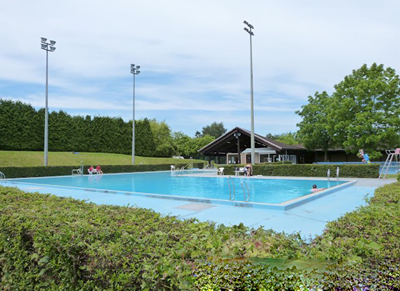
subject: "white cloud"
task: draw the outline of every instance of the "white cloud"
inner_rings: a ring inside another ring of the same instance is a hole
[[[40,37],[44,36],[57,41],[57,50],[49,55],[50,106],[59,108],[128,117],[132,103],[132,83],[128,65],[136,63],[142,66],[142,73],[137,78],[137,116],[148,114],[156,118],[173,118],[174,130],[201,128],[207,120],[213,121],[217,115],[223,123],[234,124],[238,112],[249,109],[249,37],[243,30],[243,19],[247,20],[255,26],[253,42],[254,70],[254,101],[258,112],[280,112],[284,118],[283,124],[290,122],[294,128],[298,118],[293,112],[306,102],[307,96],[323,90],[329,91],[348,74],[365,63],[379,62],[399,70],[400,62],[398,56],[400,41],[396,36],[400,21],[398,14],[400,3],[394,0],[381,2],[369,1],[265,1],[203,1],[163,0],[137,1],[75,0],[56,2],[48,0],[0,2],[0,32],[2,39],[0,50],[0,95],[29,102],[38,107],[44,102],[45,52],[40,49]],[[256,117],[257,126],[268,126],[272,122],[266,114]],[[178,114],[186,123],[176,123]],[[198,110],[200,118],[196,120],[194,110]]]

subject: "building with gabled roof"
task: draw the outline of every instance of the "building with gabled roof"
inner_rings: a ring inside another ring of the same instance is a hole
[[[250,131],[239,127],[234,128],[199,150],[200,153],[209,157],[217,157],[220,162],[235,163],[249,163],[251,160],[250,143],[251,133]],[[255,134],[255,163],[282,161],[287,159],[294,163],[304,163],[304,156],[307,151],[303,145],[289,145]]]
[[[238,127],[235,127],[199,150],[200,153],[212,160],[216,160],[217,163],[223,163],[232,164],[239,163],[243,164],[251,162],[251,148],[250,144],[251,134],[249,130]],[[324,151],[320,149],[312,150],[308,150],[302,145],[290,145],[271,139],[265,137],[258,134],[254,134],[255,142],[255,163],[259,163],[285,161],[290,161],[293,163],[303,163],[324,162]],[[360,159],[354,154],[347,154],[344,149],[328,149],[328,161],[333,162],[360,162]]]

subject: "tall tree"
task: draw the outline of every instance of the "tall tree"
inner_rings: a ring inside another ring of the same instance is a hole
[[[186,145],[191,139],[189,136],[180,131],[178,132],[174,132],[173,137],[173,142],[175,146],[175,153],[179,156],[184,156],[186,152]]]
[[[296,125],[299,127],[298,136],[301,140],[303,145],[308,149],[312,150],[317,149],[323,149],[325,154],[325,162],[327,159],[327,151],[334,144],[333,137],[329,130],[330,122],[328,114],[332,101],[332,99],[325,91],[321,93],[316,92],[314,96],[308,96],[308,105],[303,105],[301,110],[295,112],[304,119]]]
[[[201,137],[196,137],[192,138],[181,132],[175,132],[173,137],[175,145],[176,145],[176,151],[178,155],[180,155],[184,156],[188,158],[190,157],[197,158],[201,157],[201,154],[197,151],[200,149],[211,142],[216,138],[213,137],[208,135]]]
[[[202,130],[202,136],[204,136],[209,135],[215,137],[213,138],[217,138],[224,134],[227,130],[224,127],[223,123],[221,122],[222,123],[213,122],[211,125],[203,127]]]
[[[297,134],[296,132],[292,133],[293,132],[289,132],[287,133],[282,133],[282,134],[277,136],[276,140],[283,143],[290,145],[296,145],[300,144],[300,142],[297,136]]]
[[[352,74],[345,77],[343,81],[336,85],[333,95],[333,101],[330,107],[329,115],[332,121],[330,125],[333,136],[336,142],[342,144],[348,152],[356,153],[361,148],[368,152],[371,158],[381,157],[381,150],[398,147],[400,143],[400,79],[395,70],[389,67],[385,69],[383,65],[378,65],[375,63],[370,66],[364,65],[359,70],[353,70]]]
[[[153,156],[156,148],[154,141],[149,120],[146,118],[142,120],[137,120],[135,124],[135,154],[139,156],[142,156],[149,157]]]
[[[161,157],[171,157],[174,153],[175,150],[170,128],[165,122],[166,121],[159,122],[155,119],[151,119],[153,120],[150,120],[150,124],[156,148],[155,151],[154,156]]]

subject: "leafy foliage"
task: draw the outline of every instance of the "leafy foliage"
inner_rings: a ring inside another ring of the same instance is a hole
[[[395,70],[389,67],[385,69],[383,65],[373,64],[369,67],[365,64],[359,69],[354,71],[341,82],[335,86],[335,90],[330,97],[326,92],[320,93],[316,92],[314,97],[309,96],[309,103],[301,108],[303,110],[295,112],[304,119],[299,123],[299,135],[304,145],[310,149],[321,148],[326,149],[333,146],[344,148],[347,152],[356,153],[360,148],[368,152],[371,158],[381,157],[381,150],[397,147],[400,142],[400,79]]]
[[[49,151],[99,152],[110,153],[131,154],[132,150],[132,121],[126,123],[120,118],[101,117],[97,116],[93,117],[72,116],[63,111],[49,113]],[[37,111],[31,106],[23,103],[0,99],[0,121],[2,125],[0,128],[0,150],[36,151],[43,150],[44,144],[44,109]],[[170,146],[166,148],[163,137],[166,135],[160,132],[166,128],[162,122],[159,127],[155,128],[157,136],[153,137],[153,132],[148,119],[144,119],[135,121],[135,149],[136,155],[141,156],[172,156],[172,151]],[[156,142],[163,142],[159,145],[160,149],[156,150]]]
[[[333,177],[338,166],[340,170],[339,175],[341,177],[376,178],[378,179],[380,164],[342,164],[338,165],[332,164],[327,165],[319,164],[292,164],[270,163],[266,163],[264,164],[257,164],[253,166],[253,175],[276,176],[287,176],[310,177],[326,177],[328,169],[332,172],[331,177]],[[226,175],[233,175],[235,168],[240,165],[226,165],[224,171]]]
[[[344,78],[344,80],[335,86],[335,91],[332,96],[333,100],[330,114],[332,117],[332,130],[338,133],[335,137],[336,141],[342,144],[349,151],[355,153],[361,148],[367,151],[372,158],[382,156],[378,149],[385,149],[395,147],[400,143],[400,79],[395,70],[389,67],[385,69],[383,65],[378,65],[374,63],[370,67],[363,65],[359,70],[354,70],[352,74]]]
[[[159,123],[156,119],[152,119],[151,121],[150,119],[150,125],[153,136],[154,142],[156,147],[155,151],[154,156],[161,157],[172,157],[175,152],[175,147],[171,134],[171,130],[169,126],[163,121]]]
[[[213,137],[208,135],[196,138],[192,138],[188,136],[181,132],[175,132],[174,135],[174,142],[176,146],[176,150],[178,154],[187,157],[199,158],[201,156],[198,151],[200,149],[211,142],[216,138]]]
[[[297,125],[299,129],[298,135],[302,141],[302,144],[308,149],[323,149],[325,153],[325,162],[327,159],[327,151],[333,144],[333,137],[331,132],[329,132],[329,128],[330,120],[328,114],[330,103],[330,99],[327,93],[325,92],[320,93],[316,91],[314,97],[310,96],[308,98],[308,104],[303,106],[301,111],[296,111],[296,113],[304,119]]]
[[[301,143],[296,132],[292,133],[293,132],[287,132],[289,133],[275,134],[268,133],[266,136],[266,137],[283,143],[290,145],[297,145]]]
[[[71,175],[71,166],[53,166],[51,167],[42,166],[38,167],[0,167],[0,171],[4,173],[7,178],[39,177]],[[175,160],[174,163],[167,164],[138,165],[101,165],[102,171],[105,173],[124,173],[135,172],[158,171],[163,171],[170,170],[171,164],[175,165],[177,167],[181,166],[186,165],[188,161],[180,160]],[[190,165],[197,168],[203,168],[204,163],[194,163]],[[88,173],[87,169],[91,166],[87,164],[84,168],[84,174]]]
[[[377,189],[374,197],[368,200],[368,205],[329,223],[323,235],[307,243],[297,234],[287,235],[264,229],[250,229],[241,225],[227,227],[207,222],[201,223],[195,220],[181,220],[169,216],[163,217],[153,211],[133,207],[101,206],[72,199],[32,193],[25,193],[14,188],[0,188],[0,284],[4,290],[214,290],[366,290],[400,290],[400,260],[400,182]]]
[[[202,135],[203,137],[207,135],[217,138],[224,134],[227,131],[222,122],[221,123],[213,122],[211,125],[203,127],[202,130]]]

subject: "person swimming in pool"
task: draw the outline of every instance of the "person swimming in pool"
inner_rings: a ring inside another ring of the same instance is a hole
[[[311,191],[314,192],[325,190],[325,188],[317,188],[317,186],[315,183],[312,187]]]

